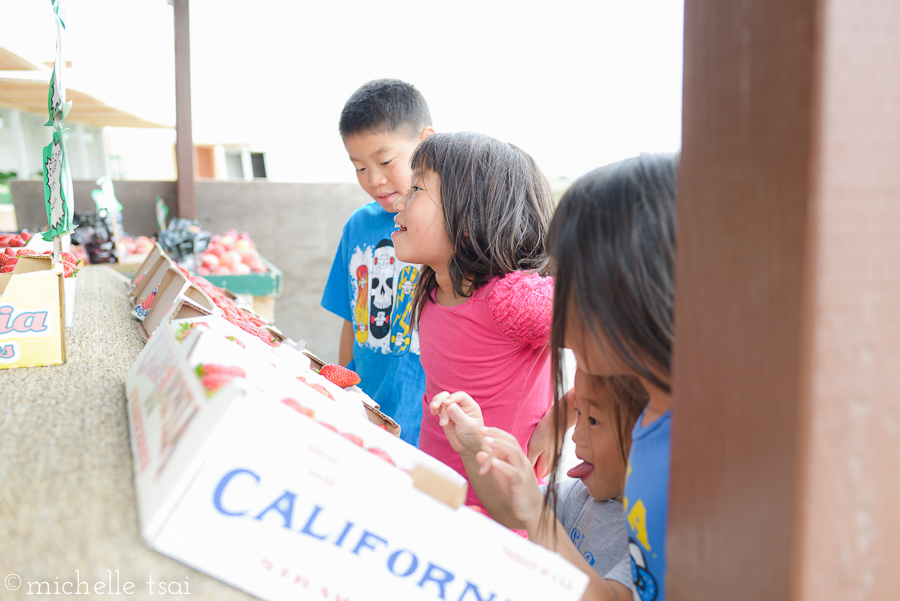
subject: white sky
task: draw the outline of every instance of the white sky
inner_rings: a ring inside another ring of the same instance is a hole
[[[576,177],[597,166],[644,151],[675,151],[680,147],[683,7],[681,0],[591,0],[540,2],[532,0],[462,0],[438,5],[422,0],[307,2],[292,0],[191,0],[192,70],[194,137],[196,143],[246,142],[266,151],[271,173],[291,181],[356,181],[337,131],[338,116],[347,97],[366,80],[393,76],[413,83],[426,95],[437,131],[478,131],[515,143],[531,154],[550,177]],[[173,10],[164,0],[63,0],[67,15],[64,57],[73,62],[67,85],[147,119],[174,124],[174,61]],[[4,0],[0,45],[34,61],[52,60],[54,32],[49,0]]]

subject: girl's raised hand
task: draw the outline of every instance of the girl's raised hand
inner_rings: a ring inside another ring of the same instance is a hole
[[[510,503],[513,515],[530,530],[538,526],[544,506],[543,497],[536,479],[533,466],[522,450],[514,436],[498,428],[481,427],[480,431],[483,437],[484,443],[490,450],[477,453],[476,460],[481,467],[479,473],[483,475],[491,474]]]
[[[436,394],[429,406],[432,415],[439,415],[439,424],[443,429],[454,451],[461,455],[466,454],[473,455],[485,449],[484,440],[480,430],[484,424],[481,409],[471,396],[464,392],[456,392],[452,394],[446,391]]]

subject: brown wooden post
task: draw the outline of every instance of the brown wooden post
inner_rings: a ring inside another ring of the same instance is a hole
[[[686,0],[683,144],[679,206],[673,441],[668,550],[668,600],[791,600],[900,599],[900,347],[900,4],[893,0],[764,0],[742,1]]]
[[[191,94],[189,0],[169,0],[174,8],[176,76],[176,121],[177,211],[179,217],[197,219],[195,176],[194,171],[194,149],[192,135]]]

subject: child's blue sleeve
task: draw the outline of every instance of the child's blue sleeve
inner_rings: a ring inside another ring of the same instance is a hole
[[[348,229],[345,225],[342,237],[333,261],[331,271],[325,286],[321,302],[322,307],[344,319],[352,322],[351,301],[349,290],[349,253],[347,248],[348,240]]]

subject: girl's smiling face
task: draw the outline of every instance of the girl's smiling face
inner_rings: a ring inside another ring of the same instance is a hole
[[[617,434],[619,425],[614,422],[613,400],[611,391],[595,378],[580,370],[580,366],[575,375],[574,389],[576,408],[576,423],[573,435],[576,456],[583,462],[568,471],[569,477],[580,478],[593,498],[599,500],[618,499],[623,495],[626,467],[619,449]]]
[[[392,234],[396,257],[402,261],[427,265],[439,273],[446,271],[453,249],[447,234],[441,202],[439,176],[433,171],[414,171],[412,185],[406,194],[394,202],[393,208],[398,213],[394,220],[398,227]]]

